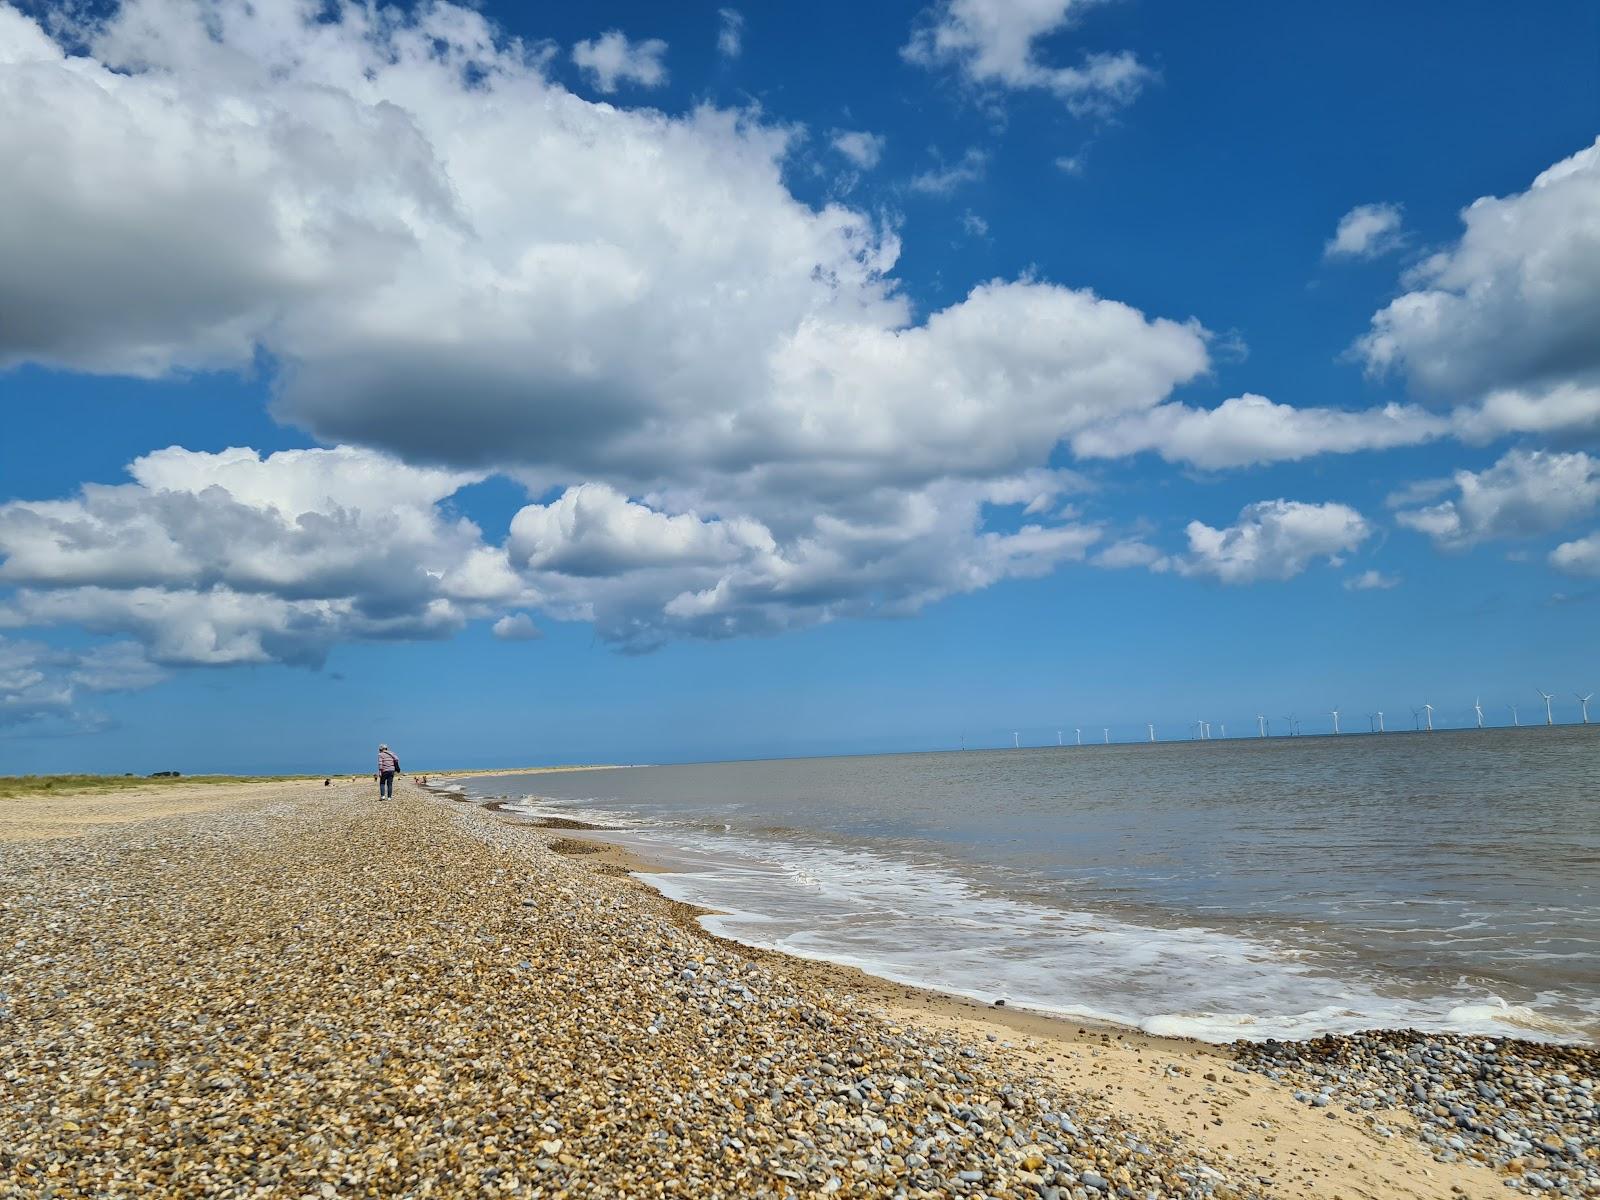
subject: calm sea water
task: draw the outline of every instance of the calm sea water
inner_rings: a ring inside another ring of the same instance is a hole
[[[714,931],[742,941],[856,965],[890,978],[1033,1008],[1221,1041],[1395,1025],[1587,1042],[1600,1040],[1600,727],[1227,741],[665,766],[474,780],[476,795],[519,797],[525,811],[595,820],[681,869],[651,880],[671,895],[727,914],[707,919]]]

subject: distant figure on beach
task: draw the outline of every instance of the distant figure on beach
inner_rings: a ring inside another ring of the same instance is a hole
[[[378,749],[377,776],[379,787],[379,800],[391,799],[394,777],[401,768],[397,757],[386,744],[380,744]]]

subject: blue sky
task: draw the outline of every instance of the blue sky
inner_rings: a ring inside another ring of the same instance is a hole
[[[0,770],[360,770],[380,737],[418,766],[641,761],[930,748],[1091,737],[1184,736],[1198,718],[1244,733],[1258,712],[1360,730],[1379,707],[1396,729],[1426,700],[1442,725],[1534,714],[1544,687],[1568,720],[1600,674],[1594,627],[1600,584],[1600,16],[1591,4],[1346,6],[1335,15],[1288,7],[944,0],[930,5],[614,5],[407,9],[377,24],[350,10],[144,0],[100,13],[0,4],[0,160],[29,165],[0,175],[0,398]]]

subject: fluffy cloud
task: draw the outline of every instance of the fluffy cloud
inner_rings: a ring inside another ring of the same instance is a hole
[[[913,491],[877,487],[831,509],[773,529],[748,519],[703,517],[691,511],[670,515],[595,483],[570,489],[550,504],[527,506],[514,518],[507,546],[513,564],[529,573],[543,609],[559,617],[592,621],[603,637],[629,650],[649,650],[671,635],[716,638],[776,632],[849,616],[901,616],[949,594],[983,588],[1002,579],[1043,575],[1066,561],[1079,561],[1100,535],[1096,527],[1080,524],[1024,524],[1010,533],[983,529],[986,506],[1025,506],[1078,485],[1072,476],[1036,470],[1012,478],[975,483],[947,481]]]
[[[1356,206],[1340,219],[1334,236],[1324,246],[1324,258],[1376,258],[1397,248],[1401,243],[1401,212],[1399,204],[1379,203]]]
[[[1592,511],[1600,502],[1600,460],[1582,452],[1562,453],[1513,449],[1483,472],[1457,471],[1452,478],[1458,494],[1433,505],[1399,510],[1395,519],[1401,525],[1427,535],[1446,548],[1463,548],[1488,539],[1527,537],[1550,533]]]
[[[718,50],[723,57],[731,59],[741,57],[743,46],[743,33],[745,22],[742,13],[731,8],[723,8],[719,10],[720,23],[717,42]]]
[[[1501,389],[1491,392],[1478,403],[1456,409],[1451,415],[1452,426],[1456,435],[1467,442],[1485,443],[1510,434],[1528,434],[1565,440],[1580,439],[1600,434],[1600,383],[1558,382],[1541,388],[1531,389]]]
[[[775,546],[769,530],[752,520],[703,521],[693,513],[670,515],[634,502],[603,484],[586,484],[570,489],[549,505],[529,505],[513,518],[508,549],[518,561],[534,569],[572,576],[606,577],[653,567],[717,566],[738,560],[752,550],[770,552]]]
[[[82,732],[102,726],[103,717],[80,707],[80,694],[140,690],[164,680],[165,672],[148,661],[137,645],[123,642],[104,644],[85,650],[64,650],[37,642],[0,637],[0,728],[42,725],[56,732]]]
[[[934,599],[1085,558],[1100,535],[1057,500],[1077,484],[1047,467],[1064,443],[1089,456],[1150,449],[1213,466],[1402,441],[1411,416],[1297,411],[1247,396],[1207,414],[1165,402],[1210,366],[1204,329],[1040,279],[988,280],[943,309],[916,315],[890,275],[900,249],[892,232],[850,207],[803,205],[782,182],[795,131],[754,113],[701,108],[678,117],[587,102],[547,79],[548,50],[505,41],[479,12],[440,3],[400,16],[348,5],[314,13],[288,0],[223,0],[204,9],[172,0],[134,0],[94,27],[51,24],[90,53],[71,57],[35,22],[0,3],[0,112],[31,116],[0,123],[0,161],[27,162],[0,210],[0,361],[142,375],[263,365],[273,373],[276,414],[343,448],[286,455],[155,453],[133,465],[133,483],[0,508],[6,622],[74,622],[136,638],[161,663],[318,662],[339,639],[437,636],[513,607],[594,622],[604,638],[641,650],[669,637],[771,632],[844,616],[909,613]],[[456,489],[499,469],[540,499],[516,516],[503,547],[448,512]],[[881,143],[845,133],[839,152],[863,163]],[[981,6],[949,4],[937,16],[972,27]],[[1033,39],[1069,14],[1064,5],[1020,43],[1034,70]]]
[[[980,88],[1028,89],[1051,92],[1078,114],[1109,111],[1133,101],[1152,73],[1129,52],[1089,54],[1078,66],[1058,67],[1041,62],[1035,53],[1038,40],[1072,27],[1080,11],[1092,6],[1095,0],[942,0],[924,13],[902,55],[910,62],[929,68],[955,67],[968,82]]]
[[[1600,145],[1599,141],[1542,172],[1524,193],[1478,199],[1461,214],[1466,229],[1458,242],[1421,263],[1406,279],[1410,289],[1377,313],[1357,349],[1373,371],[1402,371],[1416,387],[1456,402],[1483,402],[1479,418],[1468,423],[1480,431],[1555,430],[1563,413],[1585,429],[1597,425],[1595,391],[1600,382],[1600,208]]]
[[[447,516],[439,504],[475,477],[456,472],[405,466],[377,453],[347,448],[283,452],[265,457],[238,447],[213,455],[173,448],[138,459],[130,466],[133,484],[86,486],[74,499],[0,504],[0,582],[18,590],[0,612],[0,620],[13,625],[74,623],[96,631],[133,635],[157,663],[190,665],[282,661],[316,665],[338,640],[446,636],[493,604],[516,600],[528,591],[501,551],[487,546],[472,523]]]
[[[412,459],[521,469],[554,486],[601,478],[631,495],[702,473],[731,474],[840,454],[859,461],[864,443],[891,469],[918,440],[930,396],[968,429],[1007,426],[1019,396],[1071,411],[1123,361],[1130,380],[1114,407],[1145,408],[1207,366],[1202,333],[1045,283],[995,281],[918,325],[886,274],[899,247],[866,216],[834,205],[816,211],[796,201],[781,180],[791,132],[744,114],[702,109],[680,118],[587,103],[547,81],[517,46],[500,46],[481,15],[445,5],[420,10],[413,20],[379,20],[347,7],[316,21],[288,2],[224,3],[207,12],[165,0],[136,0],[90,37],[97,58],[68,58],[33,22],[1,6],[13,66],[0,76],[4,111],[44,113],[39,120],[0,122],[0,156],[30,163],[1,214],[0,360],[147,374],[210,366],[250,366],[262,351],[281,365],[276,411],[327,439],[379,445]],[[878,401],[879,368],[891,359],[911,373]],[[969,472],[953,439],[936,474]],[[986,372],[965,371],[960,351],[978,352]],[[990,323],[1003,307],[1017,328]]]
[[[1219,529],[1194,520],[1187,525],[1188,552],[1156,564],[1188,576],[1209,576],[1229,585],[1268,580],[1286,580],[1304,571],[1315,558],[1326,558],[1333,562],[1357,548],[1372,534],[1371,526],[1356,510],[1339,503],[1314,504],[1280,499],[1246,505],[1235,524]]]
[[[1580,539],[1560,544],[1548,555],[1551,565],[1570,574],[1589,576],[1600,576],[1600,531]]]
[[[766,524],[746,516],[715,517],[659,508],[598,483],[581,484],[515,514],[504,547],[486,543],[476,525],[448,514],[448,499],[474,475],[405,466],[377,452],[344,448],[259,454],[236,448],[212,455],[172,448],[135,461],[130,485],[88,485],[74,499],[0,504],[0,583],[16,590],[0,607],[0,626],[70,625],[134,638],[154,663],[184,666],[276,662],[315,666],[341,641],[438,638],[509,604],[538,608],[559,618],[592,621],[603,637],[629,650],[649,650],[669,636],[719,637],[776,632],[845,616],[905,615],[940,597],[1081,560],[1100,533],[1090,525],[1029,523],[1007,533],[986,529],[986,510],[996,506],[1040,512],[1082,483],[1069,472],[1034,470],[982,482],[945,481],[914,490],[879,487],[822,510]],[[130,686],[149,664],[103,656],[77,664],[81,686]],[[526,612],[500,617],[492,631],[507,641],[539,636]]]
[[[1369,569],[1359,574],[1348,578],[1343,583],[1344,589],[1352,591],[1379,590],[1387,590],[1398,586],[1401,581],[1398,577],[1387,575],[1377,569]]]
[[[870,170],[878,165],[886,142],[886,137],[865,131],[853,131],[839,130],[832,133],[831,144],[835,150],[861,170]]]
[[[527,613],[520,612],[513,614],[508,614],[497,619],[491,627],[493,635],[500,640],[515,642],[537,640],[544,636]]]
[[[621,31],[611,30],[596,39],[580,41],[573,46],[572,59],[599,91],[609,94],[617,91],[619,83],[632,83],[645,88],[659,87],[667,81],[667,73],[663,60],[668,45],[658,38],[633,42]]]
[[[1316,408],[1297,408],[1247,393],[1207,410],[1169,403],[1083,430],[1072,438],[1073,453],[1085,458],[1116,458],[1152,450],[1164,459],[1210,469],[1299,460],[1321,454],[1383,449],[1422,443],[1450,433],[1450,422],[1415,406],[1390,404],[1380,409],[1356,411]]]

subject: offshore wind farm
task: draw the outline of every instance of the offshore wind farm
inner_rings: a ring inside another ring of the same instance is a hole
[[[1519,704],[1509,700],[1504,707],[1511,717],[1499,725],[1487,721],[1481,697],[1475,697],[1471,705],[1458,709],[1445,709],[1428,701],[1411,706],[1412,729],[1389,729],[1382,709],[1367,711],[1368,729],[1364,731],[1341,726],[1342,708],[1329,708],[1327,724],[1308,729],[1295,712],[1272,718],[1261,712],[1241,723],[1254,731],[1228,738],[1226,721],[1197,718],[1183,725],[1146,721],[1140,725],[1103,727],[1103,738],[1097,745],[1325,737],[1352,737],[1499,729],[1536,729],[1562,726],[1591,727],[1589,705],[1594,693],[1572,693],[1574,711],[1557,707],[1557,694],[1533,688],[1545,710],[1545,721],[1536,725],[1522,725]],[[1055,728],[1055,740],[1030,737],[1027,730],[1012,729],[1009,733],[1012,749],[1041,747],[1083,748],[1082,727],[1074,726],[1075,740],[1071,747],[1062,740],[1059,726]],[[976,750],[1001,746],[1002,742],[963,732],[960,748]]]

